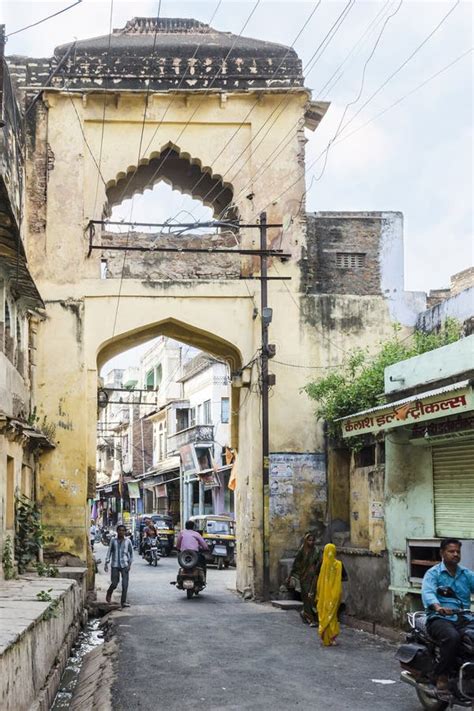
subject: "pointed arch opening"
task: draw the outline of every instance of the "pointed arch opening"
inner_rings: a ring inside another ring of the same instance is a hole
[[[152,153],[150,157],[141,161],[139,167],[131,166],[124,172],[118,174],[115,179],[109,182],[106,189],[107,201],[107,210],[109,214],[113,208],[136,195],[151,189],[158,183],[163,181],[179,192],[200,201],[211,209],[215,218],[225,215],[226,220],[235,220],[238,215],[233,203],[233,190],[231,185],[225,182],[220,175],[214,174],[209,166],[203,166],[201,161],[180,150],[177,146],[168,142],[159,153]]]

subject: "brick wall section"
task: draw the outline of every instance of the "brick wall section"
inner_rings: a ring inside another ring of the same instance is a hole
[[[100,256],[107,261],[107,278],[121,278],[123,268],[123,278],[141,279],[149,282],[169,280],[196,279],[238,279],[240,275],[240,256],[231,254],[198,254],[151,252],[128,252],[124,266],[124,252],[104,249]],[[168,234],[125,233],[112,235],[108,233],[101,236],[101,244],[104,246],[112,244],[116,246],[166,246],[186,248],[208,248],[217,247],[236,248],[236,238],[231,235],[185,235],[171,238]]]
[[[381,278],[379,257],[382,220],[382,213],[315,213],[307,215],[307,246],[303,253],[301,261],[303,293],[315,293],[365,295],[381,295],[380,282]],[[363,266],[356,266],[349,268],[338,266],[338,254],[349,254],[362,255]]]
[[[153,459],[153,427],[152,423],[146,420],[141,420],[134,418],[132,430],[132,472],[135,477],[141,475],[145,471],[151,468]],[[142,459],[142,425],[143,427],[143,448],[144,456]]]
[[[450,289],[436,289],[434,290],[430,290],[426,304],[428,310],[450,297],[451,293]]]
[[[469,288],[474,287],[474,267],[471,267],[451,276],[451,295],[457,294]]]

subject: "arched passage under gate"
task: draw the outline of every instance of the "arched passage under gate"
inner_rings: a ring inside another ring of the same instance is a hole
[[[252,432],[258,435],[257,425],[259,402],[259,396],[242,387],[242,367],[246,362],[238,345],[222,335],[201,327],[210,319],[198,310],[196,323],[191,323],[172,317],[151,323],[146,323],[118,333],[112,337],[97,343],[96,352],[96,371],[88,367],[88,379],[90,386],[87,426],[89,443],[88,468],[92,472],[96,461],[96,429],[97,413],[96,406],[97,376],[103,365],[113,357],[132,347],[148,342],[159,336],[167,336],[225,361],[232,375],[231,394],[231,446],[236,449],[238,458],[237,488],[235,492],[235,510],[238,530],[237,555],[238,585],[240,590],[253,586],[253,578],[249,573],[259,556],[261,531],[255,530],[251,523],[259,520],[261,513],[254,508],[261,503],[261,483],[258,459],[252,462],[254,455],[260,456],[256,449],[248,446]],[[124,314],[143,311],[136,311],[125,302],[122,306]],[[239,340],[236,332],[235,341]],[[252,567],[247,563],[252,560]],[[241,442],[246,444],[240,447]],[[92,389],[95,382],[96,388]]]
[[[258,278],[259,260],[237,254],[235,247],[258,250],[259,234],[254,229],[232,227],[209,235],[125,232],[117,235],[97,227],[95,249],[89,250],[88,221],[100,221],[114,206],[162,180],[212,207],[215,216],[254,224],[262,208],[267,210],[269,224],[287,224],[285,231],[269,229],[268,244],[279,244],[290,256],[276,271],[270,263],[269,305],[274,309],[270,337],[284,359],[309,363],[318,350],[314,333],[308,332],[300,302],[300,260],[305,244],[304,219],[287,220],[304,201],[304,171],[277,200],[292,171],[301,169],[304,141],[301,129],[309,99],[297,55],[280,46],[242,39],[242,53],[230,67],[226,59],[229,39],[191,20],[160,20],[158,34],[139,18],[111,35],[107,63],[92,39],[77,42],[65,92],[64,75],[59,73],[32,110],[31,160],[45,188],[28,192],[29,262],[47,309],[38,333],[36,394],[39,414],[56,425],[56,448],[42,457],[39,481],[44,523],[54,537],[53,552],[71,554],[84,561],[87,550],[87,498],[94,495],[98,363],[132,344],[142,342],[162,332],[232,361],[236,370],[257,356],[261,343]],[[262,567],[262,473],[259,374],[255,368],[250,386],[233,393],[235,420],[232,431],[239,450],[237,501],[239,521],[239,588],[249,587],[257,594]],[[318,435],[307,427],[312,405],[300,397],[305,370],[281,370],[271,398],[270,451],[298,456],[315,451]],[[270,534],[270,562],[276,590],[279,559],[288,548],[295,548],[314,507],[303,506],[308,515],[292,513],[304,505],[306,481],[303,476],[294,502],[283,511],[275,507]],[[149,249],[150,243],[167,246],[175,239],[191,248],[199,241],[226,249],[226,254],[167,253]],[[194,50],[193,41],[205,49],[192,78],[185,75]],[[218,79],[209,91],[209,60]],[[150,84],[142,72],[154,56]],[[268,67],[284,54],[285,60],[275,72]],[[282,113],[280,92],[291,90]],[[57,61],[69,50],[65,46],[56,50]],[[268,160],[277,145],[282,146],[277,155]],[[273,130],[261,130],[271,120]],[[129,246],[146,250],[130,252]],[[109,82],[111,70],[117,79]]]

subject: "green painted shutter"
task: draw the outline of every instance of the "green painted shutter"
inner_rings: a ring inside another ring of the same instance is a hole
[[[435,524],[436,536],[443,537],[474,538],[474,440],[469,439],[432,447]]]

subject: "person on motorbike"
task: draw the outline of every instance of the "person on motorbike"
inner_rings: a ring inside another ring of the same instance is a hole
[[[447,691],[449,674],[455,662],[462,635],[466,628],[474,625],[474,614],[467,612],[456,612],[465,609],[470,610],[470,597],[474,590],[474,571],[460,565],[461,555],[461,542],[453,537],[441,541],[440,548],[442,562],[429,569],[424,576],[422,586],[422,600],[428,616],[427,625],[428,634],[439,647],[440,651],[439,661],[435,668],[436,686],[439,691]]]
[[[191,550],[198,551],[199,555],[199,565],[203,568],[205,578],[206,576],[206,561],[202,551],[209,551],[209,548],[206,542],[203,538],[195,529],[195,522],[190,520],[185,523],[185,529],[179,533],[176,544],[176,548],[178,551]]]
[[[139,532],[139,553],[142,557],[144,555],[144,551],[147,534],[148,529],[153,526],[153,520],[149,517],[145,517],[140,525]]]

